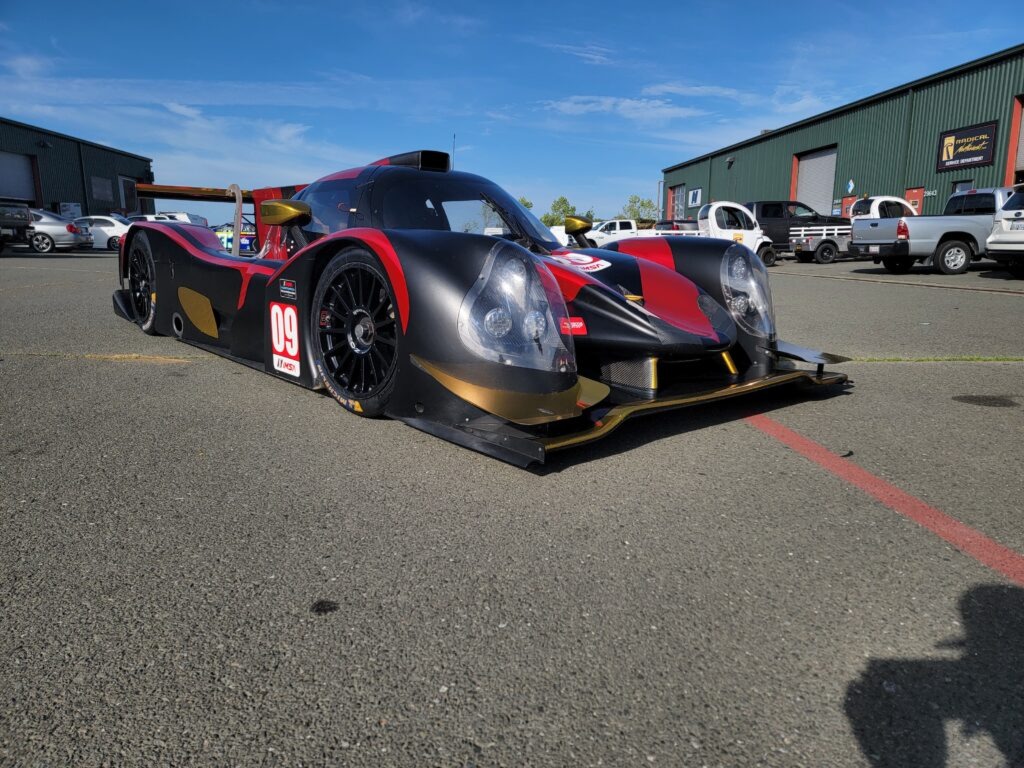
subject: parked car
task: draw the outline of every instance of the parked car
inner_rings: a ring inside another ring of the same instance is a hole
[[[654,231],[661,232],[665,232],[698,231],[700,227],[696,219],[667,219],[658,221],[653,226]]]
[[[49,211],[38,209],[31,209],[32,224],[27,234],[28,240],[32,250],[38,253],[49,253],[59,248],[91,248],[93,244],[93,236],[87,227],[80,227],[71,220]]]
[[[848,236],[850,230],[841,228],[850,226],[850,220],[839,216],[830,216],[821,214],[799,201],[787,200],[764,200],[745,203],[745,207],[751,212],[766,236],[771,240],[774,250],[778,252],[790,252],[792,247],[790,240],[792,227],[828,227],[832,230],[829,236],[822,235],[813,250],[802,250],[796,253],[797,259],[802,262],[808,262],[813,259],[821,263],[832,261],[840,253],[845,252],[844,241],[840,241],[836,238]]]
[[[863,218],[898,218],[904,216],[914,216],[918,214],[906,199],[894,196],[873,196],[859,199],[853,203],[850,212],[850,222]]]
[[[758,255],[765,266],[773,266],[777,259],[777,253],[770,238],[765,233],[750,209],[738,203],[727,201],[722,201],[703,205],[698,212],[699,233],[684,232],[685,235],[698,234],[702,236],[730,240],[741,243]]]
[[[137,222],[152,221],[173,221],[176,220],[164,214],[134,214],[127,217],[128,221],[133,223]]]
[[[158,215],[165,216],[169,219],[205,227],[209,227],[208,220],[204,217],[198,215],[185,212],[159,212]]]
[[[1013,188],[1002,187],[970,190],[954,193],[948,200],[943,214],[876,219],[859,219],[853,223],[850,252],[855,255],[870,256],[876,264],[881,262],[888,271],[897,274],[909,272],[916,261],[935,268],[945,274],[959,274],[968,270],[971,261],[985,256],[987,239],[992,232],[996,210],[1003,207],[1013,193]]]
[[[93,236],[94,242],[109,250],[117,250],[121,238],[127,231],[132,222],[118,214],[108,214],[110,215],[83,217],[78,218],[73,221],[78,226],[87,228]]]
[[[32,222],[32,217],[29,207],[23,203],[12,203],[0,203],[0,252],[4,248],[7,242],[28,242],[28,231]]]
[[[1024,279],[1024,184],[1013,187],[1012,195],[995,214],[991,232],[986,241],[986,251],[990,257],[996,260],[1015,277]]]
[[[615,219],[602,222],[587,233],[587,238],[591,241],[592,247],[600,247],[610,242],[629,237],[635,237],[640,230],[637,221],[632,219]]]

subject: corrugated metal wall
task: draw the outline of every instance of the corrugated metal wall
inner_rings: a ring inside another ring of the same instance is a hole
[[[35,159],[42,196],[36,203],[42,207],[55,210],[60,202],[76,202],[81,204],[83,213],[102,214],[121,207],[118,175],[142,181],[148,179],[151,172],[151,162],[135,156],[81,142],[71,138],[0,120],[0,151],[29,155]],[[92,176],[110,180],[114,200],[94,199]]]
[[[666,189],[685,183],[687,190],[702,187],[702,201],[723,200],[789,199],[793,156],[834,145],[838,146],[834,206],[847,194],[847,182],[854,180],[853,194],[894,194],[902,196],[907,188],[922,187],[927,191],[922,213],[940,213],[955,181],[972,179],[977,187],[1003,185],[1008,152],[1016,152],[1016,143],[1009,134],[1014,97],[1024,94],[1024,53],[925,85],[915,91],[906,91],[846,113],[817,121],[742,147],[720,152],[706,159],[664,174]],[[998,119],[995,159],[991,165],[938,173],[936,167],[940,132]],[[734,158],[730,168],[727,159]]]

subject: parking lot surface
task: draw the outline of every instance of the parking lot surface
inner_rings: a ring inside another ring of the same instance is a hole
[[[602,442],[555,456],[537,471],[522,471],[392,422],[357,419],[323,396],[167,338],[146,336],[111,311],[117,258],[106,252],[36,256],[17,250],[0,257],[0,477],[0,692],[0,763],[16,765],[373,765],[988,766],[1024,764],[1024,601],[1021,446],[1024,429],[1023,285],[984,262],[963,276],[889,275],[869,262],[783,263],[770,271],[780,337],[856,358],[840,367],[855,381],[847,392],[817,399],[786,391],[631,422]]]

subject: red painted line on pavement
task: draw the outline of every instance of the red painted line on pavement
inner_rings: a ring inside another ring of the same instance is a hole
[[[988,567],[1000,573],[1018,585],[1024,586],[1024,556],[1002,545],[917,498],[813,441],[763,415],[755,415],[746,418],[747,423],[780,442],[840,478],[853,485],[891,509],[918,524]]]

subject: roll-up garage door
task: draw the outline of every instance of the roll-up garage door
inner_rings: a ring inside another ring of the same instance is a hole
[[[1015,170],[1019,171],[1024,170],[1024,126],[1022,126],[1019,133],[1017,152]]]
[[[797,199],[823,215],[831,215],[834,187],[837,149],[834,147],[817,151],[799,157],[797,185]]]
[[[28,201],[35,201],[35,187],[31,159],[28,155],[0,152],[0,198]]]

